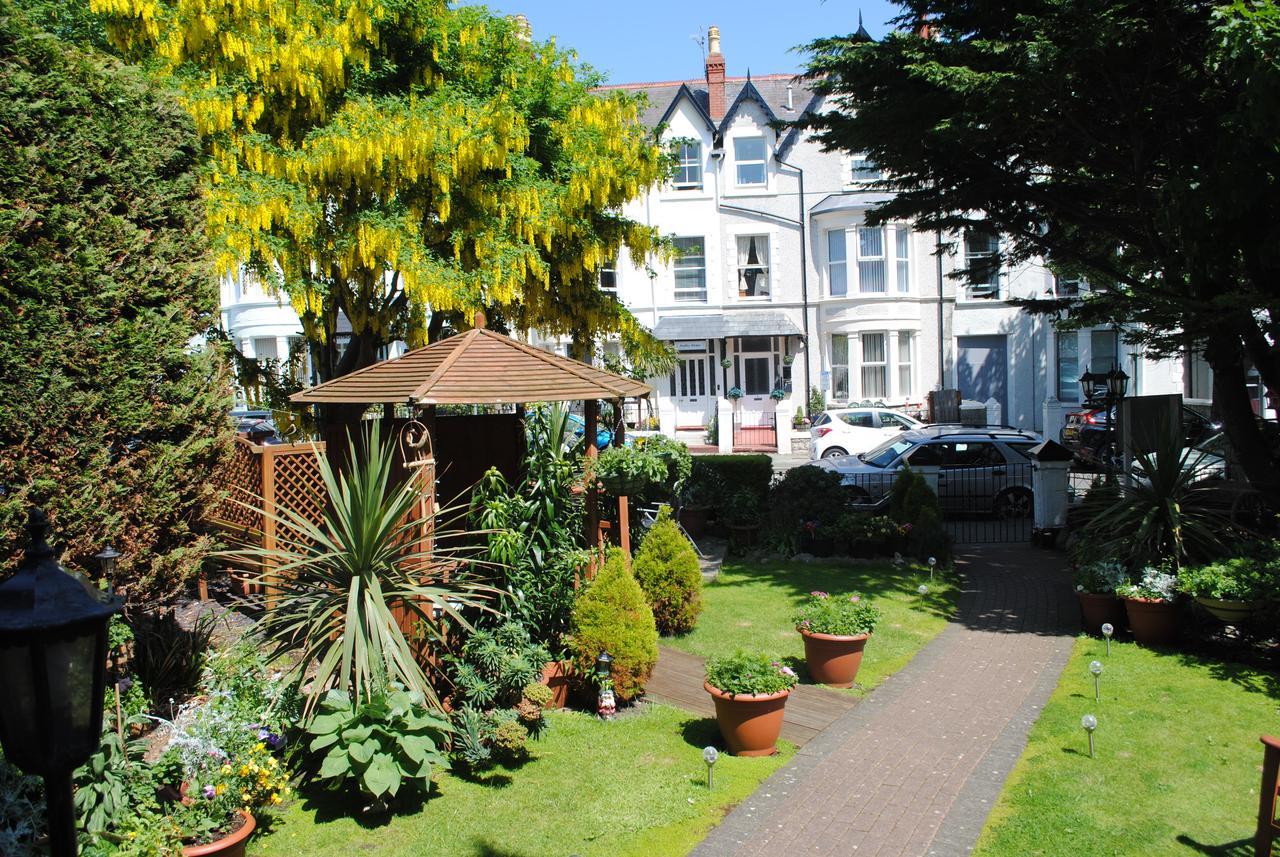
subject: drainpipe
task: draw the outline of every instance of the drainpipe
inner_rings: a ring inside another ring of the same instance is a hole
[[[806,216],[804,178],[804,169],[778,158],[778,164],[797,171],[799,182],[799,215],[798,220],[800,243],[802,299],[802,326],[806,355],[803,367],[804,381],[802,399],[806,416],[811,418],[809,407],[811,345],[809,333],[809,319],[808,312],[809,306],[807,284],[807,255]]]
[[[939,228],[935,232],[937,279],[938,362],[938,390],[945,389],[944,338],[944,313],[943,280],[942,234]]]

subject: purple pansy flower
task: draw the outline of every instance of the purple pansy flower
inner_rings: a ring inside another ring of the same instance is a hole
[[[206,784],[202,790],[205,798],[212,800],[216,795],[216,790],[215,786],[211,784]]]

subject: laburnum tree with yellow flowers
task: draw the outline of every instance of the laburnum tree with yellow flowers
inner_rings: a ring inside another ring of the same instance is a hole
[[[473,310],[490,307],[512,324],[589,342],[606,332],[617,332],[632,346],[660,348],[620,304],[597,287],[597,270],[625,245],[633,259],[643,259],[660,245],[653,230],[620,215],[621,206],[664,178],[668,162],[651,133],[637,121],[640,104],[634,95],[592,92],[596,77],[552,41],[535,43],[517,24],[478,7],[450,8],[446,0],[90,0],[119,49],[175,82],[210,152],[207,198],[209,232],[222,271],[246,267],[286,294],[299,315],[322,381],[373,364],[381,346],[398,339],[420,345],[448,319],[467,319]],[[353,335],[344,351],[334,341],[340,314],[349,320]]]

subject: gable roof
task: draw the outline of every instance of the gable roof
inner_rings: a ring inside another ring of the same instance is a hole
[[[688,85],[682,83],[662,115],[653,127],[660,127],[666,124],[679,105],[682,99],[688,100],[709,131],[716,132],[717,129],[708,112],[704,99],[700,100]]]
[[[648,385],[534,347],[488,329],[475,328],[460,335],[451,337],[293,394],[289,400],[295,403],[346,404],[411,403],[418,404],[495,404],[645,397],[652,391]]]
[[[719,126],[719,132],[723,134],[742,105],[748,101],[754,101],[763,109],[767,122],[771,124],[777,121],[776,116],[768,103],[757,89],[748,74],[747,80],[739,90],[737,95],[726,112]]]
[[[715,133],[723,132],[736,107],[745,99],[757,101],[773,120],[791,120],[799,117],[816,100],[806,82],[793,74],[771,74],[761,76],[727,77],[725,83],[725,102],[731,105],[724,118],[718,125],[710,119],[707,84],[704,78],[669,81],[644,82],[601,86],[598,91],[606,92],[615,90],[646,93],[649,102],[641,114],[640,121],[650,128],[656,129],[671,117],[678,99],[689,98],[701,114],[709,129]],[[787,109],[787,87],[792,87],[792,109]],[[744,92],[749,86],[751,91],[744,96]]]

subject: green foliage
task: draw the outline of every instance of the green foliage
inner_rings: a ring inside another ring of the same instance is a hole
[[[273,583],[277,600],[264,612],[259,628],[273,660],[288,653],[292,657],[290,675],[299,682],[305,674],[314,689],[308,699],[308,712],[320,693],[333,687],[362,701],[373,699],[384,679],[401,684],[438,710],[440,702],[426,677],[394,611],[404,611],[424,638],[444,643],[442,625],[429,614],[434,605],[461,627],[471,627],[460,611],[481,606],[496,595],[492,587],[477,581],[477,573],[463,564],[443,580],[422,583],[427,570],[468,554],[463,535],[438,529],[430,547],[421,550],[421,525],[411,514],[421,495],[415,480],[391,484],[394,455],[392,447],[382,443],[376,422],[364,443],[348,440],[349,472],[336,473],[327,457],[317,452],[317,466],[325,486],[325,519],[318,525],[292,509],[281,508],[274,516],[280,525],[299,532],[298,540],[282,540],[279,548],[270,551],[249,542],[226,555],[238,560],[274,566],[281,578]]]
[[[713,413],[707,418],[706,429],[704,435],[704,441],[709,445],[716,446],[719,442],[719,436],[718,415]]]
[[[406,786],[425,793],[429,786],[432,767],[445,761],[441,752],[452,729],[448,722],[429,713],[422,699],[401,688],[376,691],[356,705],[347,692],[334,688],[325,695],[306,732],[312,737],[308,748],[315,753],[325,752],[316,775],[336,789],[353,784],[376,801],[386,802]]]
[[[718,499],[724,494],[725,486],[718,472],[709,468],[694,469],[690,476],[682,486],[680,500],[683,508],[706,510],[714,508]]]
[[[825,410],[827,406],[825,396],[822,390],[815,386],[811,386],[808,399],[808,408],[811,416],[820,413]]]
[[[793,617],[797,629],[817,633],[846,636],[871,634],[882,618],[881,610],[857,594],[845,596],[832,596],[823,591],[814,591],[807,602],[801,605]]]
[[[496,566],[504,589],[513,596],[504,608],[523,623],[536,641],[548,647],[556,658],[563,654],[563,638],[568,631],[576,580],[590,559],[582,547],[584,530],[583,501],[573,488],[580,482],[580,456],[569,450],[572,435],[565,406],[556,405],[529,410],[526,415],[526,452],[523,464],[523,479],[513,488],[495,468],[487,471],[472,493],[471,512],[473,525],[486,532],[488,557]]]
[[[526,686],[523,691],[523,698],[535,705],[544,710],[553,702],[554,694],[547,685],[535,682]]]
[[[1135,598],[1167,602],[1173,602],[1177,595],[1177,577],[1157,567],[1146,567],[1141,571],[1137,582],[1121,584],[1116,591],[1116,595],[1123,598]]]
[[[651,484],[645,494],[647,500],[673,500],[673,488],[689,479],[692,469],[692,458],[685,443],[660,434],[638,437],[632,445],[646,453],[655,454],[664,459],[666,466],[665,479],[656,484]]]
[[[651,607],[658,631],[665,635],[686,633],[693,629],[703,608],[701,593],[702,583],[701,570],[695,550],[672,518],[670,507],[662,506],[655,522],[644,537],[634,558],[632,570]]]
[[[794,671],[767,655],[746,653],[740,650],[733,655],[709,658],[706,664],[706,682],[724,693],[734,695],[766,695],[792,689],[797,683],[797,677]]]
[[[905,465],[900,470],[890,491],[890,516],[901,525],[908,528],[908,551],[921,561],[933,556],[940,563],[946,563],[951,555],[951,539],[943,526],[939,502],[936,495],[924,477]]]
[[[850,497],[837,472],[816,467],[802,466],[792,468],[773,484],[769,493],[769,525],[768,540],[781,551],[790,554],[797,550],[800,535],[806,532],[816,537],[828,537],[834,534],[835,525]]]
[[[616,495],[621,494],[639,495],[655,484],[662,484],[667,477],[668,460],[665,454],[632,445],[633,446],[613,447],[601,451],[593,466],[593,473],[604,489]]]
[[[693,479],[709,478],[713,475],[718,478],[715,483],[723,487],[716,508],[717,515],[721,514],[727,501],[739,492],[746,492],[754,497],[757,509],[763,508],[773,477],[772,461],[767,454],[715,454],[698,456],[693,459],[691,475]]]
[[[889,540],[899,535],[902,529],[891,517],[874,515],[865,512],[849,511],[840,516],[835,526],[836,535],[846,540],[851,544],[864,543],[884,547]]]
[[[612,656],[612,685],[617,697],[624,701],[631,700],[642,690],[656,664],[658,635],[653,613],[640,586],[627,566],[625,557],[620,550],[613,549],[594,579],[579,596],[573,612],[571,648],[578,675],[593,675],[597,656],[606,651]]]
[[[165,610],[157,613],[140,615],[135,620],[135,642],[132,666],[154,707],[162,709],[172,716],[174,704],[183,700],[195,690],[201,678],[205,657],[218,621],[218,614],[211,612],[199,614],[190,628],[183,628],[174,610]]]
[[[46,823],[46,808],[42,781],[39,777],[27,775],[6,760],[0,752],[0,854],[11,855],[21,855],[35,853],[35,840],[44,834]]]
[[[1113,595],[1120,586],[1128,582],[1128,572],[1122,564],[1114,561],[1098,560],[1080,565],[1076,569],[1073,576],[1077,591],[1093,594]]]
[[[1269,570],[1262,561],[1252,557],[1236,557],[1204,565],[1185,567],[1179,570],[1177,576],[1177,590],[1193,596],[1222,600],[1252,601],[1275,597],[1280,590],[1274,568]]]
[[[802,427],[806,418],[804,412],[803,406],[797,406],[795,414],[793,418],[793,427],[798,428]]]
[[[218,290],[206,255],[197,145],[190,121],[167,93],[149,85],[138,70],[39,33],[8,5],[0,23],[0,236],[0,343],[0,552],[5,566],[15,562],[29,505],[40,504],[50,513],[59,549],[68,562],[97,574],[93,556],[109,542],[122,551],[116,579],[133,603],[167,598],[192,578],[211,545],[200,520],[215,491],[211,476],[230,442],[229,389],[220,354],[188,345],[217,321]],[[40,8],[58,12],[51,1]]]
[[[723,524],[731,526],[754,526],[760,524],[764,508],[763,502],[758,495],[750,491],[741,490],[721,498],[717,505],[718,520]]]
[[[126,721],[119,730],[113,716],[104,717],[102,738],[98,748],[83,765],[74,772],[74,802],[78,827],[92,835],[97,835],[116,826],[130,813],[133,800],[139,792],[154,787],[139,765],[146,751],[146,739],[124,738],[130,726],[142,720]]]

